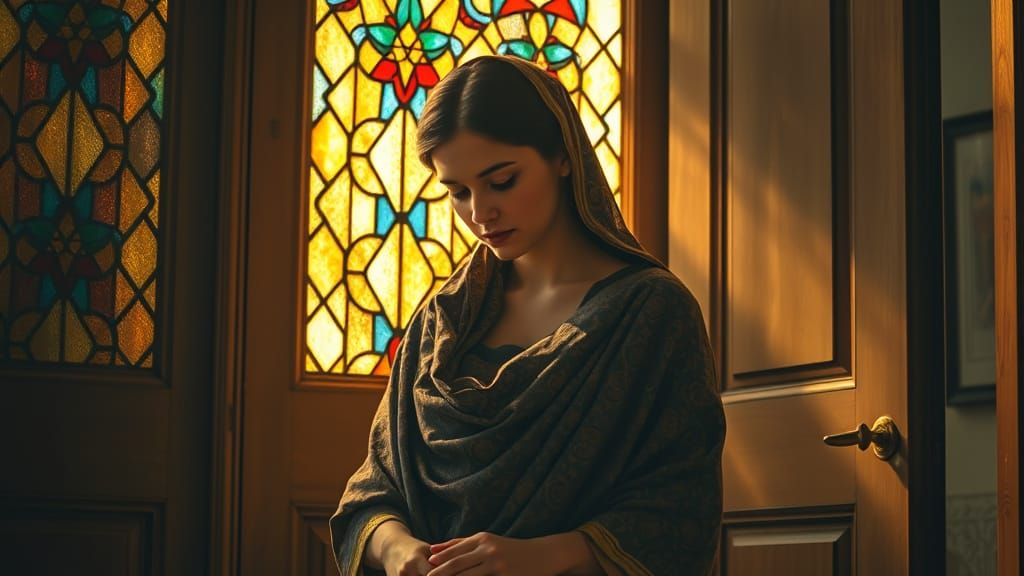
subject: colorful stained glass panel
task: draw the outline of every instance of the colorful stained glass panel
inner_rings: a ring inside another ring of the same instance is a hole
[[[510,54],[534,61],[563,82],[573,97],[614,193],[619,199],[621,135],[621,0],[315,0],[315,20],[311,136],[306,279],[305,368],[307,372],[358,375],[388,375],[398,342],[417,307],[445,280],[474,247],[475,237],[452,212],[445,188],[419,162],[415,153],[415,128],[430,88],[461,62],[482,54]]]
[[[160,172],[167,6],[165,0],[0,0],[0,359],[151,368],[156,363]]]

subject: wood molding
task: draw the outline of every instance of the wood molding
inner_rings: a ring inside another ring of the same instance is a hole
[[[40,573],[39,570],[56,570],[71,569],[76,572],[116,568],[113,562],[119,562],[120,574],[159,575],[164,573],[163,545],[165,512],[163,503],[148,502],[36,499],[11,501],[6,499],[0,502],[0,539],[3,543],[4,567],[19,574]],[[88,549],[88,557],[61,547],[62,543],[81,546],[78,552]],[[69,562],[79,562],[87,558],[100,564],[68,566]],[[52,558],[39,558],[39,552],[61,551]],[[101,553],[104,549],[111,554],[104,558]]]
[[[851,117],[849,95],[851,78],[850,61],[850,0],[829,0],[829,47],[831,143],[832,269],[832,358],[819,362],[789,366],[776,366],[753,371],[733,372],[729,361],[730,347],[728,277],[729,247],[729,149],[730,125],[728,96],[730,67],[729,46],[730,39],[728,2],[713,3],[711,30],[711,57],[713,62],[711,88],[712,145],[711,150],[712,288],[711,335],[719,362],[720,386],[723,391],[774,387],[780,384],[817,382],[852,377],[853,360],[852,243],[851,228],[852,210],[851,187]]]
[[[336,573],[336,568],[328,524],[329,519],[335,510],[335,506],[315,504],[308,505],[293,503],[291,507],[291,548],[290,559],[291,573],[297,576],[322,576]]]
[[[642,245],[662,262],[668,263],[668,20],[669,7],[667,2],[647,2],[639,0],[624,0],[623,122],[622,131],[622,208],[625,219]]]
[[[1016,94],[1024,82],[1024,62],[1020,61],[1024,6],[1020,0],[992,0],[993,151],[995,167],[994,211],[995,254],[997,465],[997,571],[1002,576],[1020,574],[1022,548],[1020,522],[1021,485],[1020,480],[1021,418],[1022,409],[1020,391],[1022,381],[1019,363],[1022,340],[1020,314],[1024,272],[1022,238],[1019,226],[1022,221],[1021,193],[1022,183],[1016,170],[1024,158],[1024,147],[1018,145],[1024,137],[1024,118]]]
[[[216,295],[214,381],[212,421],[213,438],[211,470],[210,538],[209,573],[230,576],[239,573],[241,462],[241,408],[244,368],[244,350],[248,207],[249,147],[253,16],[251,3],[244,0],[228,0],[227,9],[233,16],[224,20],[224,66],[221,107],[221,194],[219,200],[217,251],[219,264],[215,287]]]

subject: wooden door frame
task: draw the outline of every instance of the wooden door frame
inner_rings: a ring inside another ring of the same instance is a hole
[[[1024,288],[1024,245],[1020,225],[1022,221],[1021,189],[1024,184],[1017,171],[1024,161],[1024,110],[1014,96],[1024,90],[1024,59],[1021,54],[1024,31],[1024,3],[1020,0],[992,0],[993,142],[995,169],[994,209],[995,254],[997,466],[997,571],[1002,576],[1018,575],[1022,566],[1020,518],[1021,485],[1020,477],[1021,419],[1022,409],[1020,387],[1023,383],[1019,362],[1023,340],[1019,315],[1024,306],[1021,293]]]
[[[256,23],[254,3],[246,0],[224,0],[225,17],[221,112],[220,196],[219,201],[217,252],[215,357],[212,424],[213,436],[210,494],[210,574],[238,575],[241,565],[242,453],[246,343],[245,338],[250,216],[250,177],[253,160],[251,116],[253,103],[254,38]],[[648,194],[624,197],[623,214],[642,244],[654,255],[667,263],[667,131],[668,3],[623,0],[625,41],[623,87],[623,185]]]
[[[946,473],[945,458],[945,368],[943,270],[942,156],[941,139],[940,19],[938,3],[904,0],[904,82],[906,173],[907,351],[908,423],[904,434],[913,450],[909,459],[909,552],[910,574],[946,574],[945,554],[936,554],[936,550],[945,550]]]

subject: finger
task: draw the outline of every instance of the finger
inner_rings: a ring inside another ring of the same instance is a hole
[[[433,553],[427,560],[434,566],[438,566],[453,558],[466,554],[476,548],[476,542],[465,539],[459,539],[459,541],[445,549],[439,552]]]
[[[437,553],[447,548],[464,540],[466,538],[456,538],[444,542],[430,545],[431,553]]]
[[[471,553],[460,555],[436,567],[426,574],[429,576],[454,576],[462,574],[464,571],[479,566],[483,563],[483,556],[472,551]]]

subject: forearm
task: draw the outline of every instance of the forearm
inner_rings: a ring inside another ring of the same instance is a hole
[[[399,521],[392,519],[383,522],[372,532],[364,550],[363,562],[367,567],[379,570],[383,569],[384,554],[388,546],[397,539],[411,537],[411,533],[406,525]]]
[[[545,562],[550,568],[549,574],[572,576],[603,576],[610,573],[604,569],[596,554],[600,554],[592,548],[585,535],[577,531],[572,531],[541,537],[536,539]],[[616,570],[611,576],[619,574]]]

